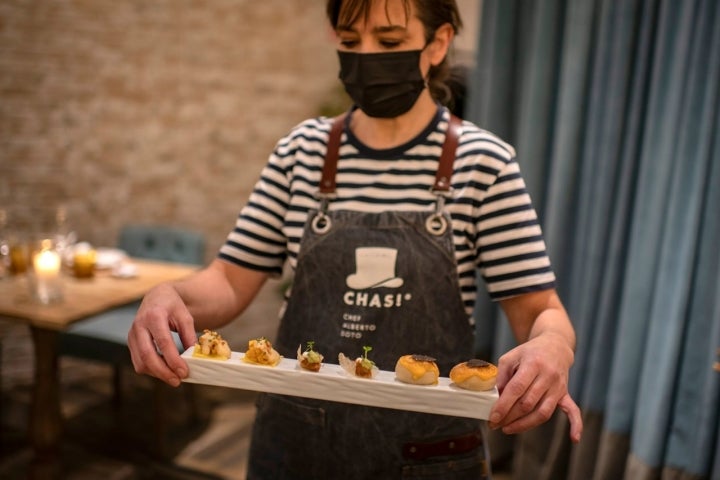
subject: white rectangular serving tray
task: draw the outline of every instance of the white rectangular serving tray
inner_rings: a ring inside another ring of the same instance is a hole
[[[438,385],[428,386],[410,385],[396,380],[394,372],[380,370],[376,377],[369,379],[358,378],[347,373],[337,364],[324,363],[318,373],[301,369],[296,359],[283,358],[277,366],[273,367],[250,364],[242,361],[244,353],[232,352],[231,358],[225,361],[194,357],[192,346],[181,355],[189,365],[189,375],[184,381],[194,383],[289,395],[369,406],[480,419],[487,419],[491,408],[498,397],[497,389],[479,392],[466,390],[457,387],[446,377],[440,377]]]

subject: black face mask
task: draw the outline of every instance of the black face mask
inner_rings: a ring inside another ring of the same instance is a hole
[[[385,118],[393,118],[405,113],[414,105],[426,85],[419,66],[421,50],[380,53],[367,53],[361,54],[352,52],[338,51],[340,63],[340,78],[348,94],[359,108],[370,117]]]

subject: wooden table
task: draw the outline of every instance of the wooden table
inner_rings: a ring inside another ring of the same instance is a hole
[[[142,298],[144,294],[157,284],[186,277],[196,270],[195,266],[137,259],[130,259],[137,267],[137,275],[131,278],[115,278],[108,272],[100,272],[91,279],[79,279],[69,276],[63,276],[64,300],[60,303],[42,305],[32,301],[26,276],[17,276],[0,280],[0,317],[27,324],[31,330],[34,345],[35,377],[32,406],[30,413],[29,435],[35,454],[31,478],[50,478],[59,476],[59,443],[61,439],[62,425],[57,350],[58,334],[72,324],[94,315]]]

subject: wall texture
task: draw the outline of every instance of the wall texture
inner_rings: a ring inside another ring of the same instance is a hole
[[[113,246],[123,223],[159,223],[192,228],[208,235],[207,260],[211,259],[225,238],[276,141],[301,120],[322,113],[334,113],[348,102],[337,79],[337,61],[324,13],[325,0],[1,0],[0,5],[0,223],[5,209],[11,229],[27,232],[31,220],[47,231],[58,206],[66,212],[68,226],[82,239],[99,246]],[[472,59],[481,0],[458,0],[466,25],[456,44],[457,60],[466,63]]]
[[[337,63],[324,18],[324,0],[3,0],[0,4],[0,208],[6,208],[10,226],[25,229],[29,219],[52,217],[55,207],[64,205],[69,226],[83,239],[100,246],[113,246],[120,226],[128,222],[157,223],[186,226],[207,233],[209,260],[223,241],[276,141],[301,119],[321,113],[326,103],[343,99],[338,93]]]

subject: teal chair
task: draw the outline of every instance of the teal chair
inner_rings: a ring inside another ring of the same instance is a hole
[[[113,368],[113,404],[117,414],[122,406],[122,371],[132,366],[127,340],[127,335],[141,301],[137,301],[84,320],[75,324],[59,335],[59,356],[66,356],[110,364]],[[200,266],[204,263],[205,240],[204,235],[191,230],[159,225],[126,225],[120,232],[117,246],[132,257],[191,264]],[[165,448],[165,438],[164,391],[167,387],[158,380],[153,379],[154,393],[154,438],[156,454],[163,457]],[[190,385],[184,384],[190,394],[191,412],[196,413]],[[184,350],[179,337],[174,333],[175,342],[179,351]]]

